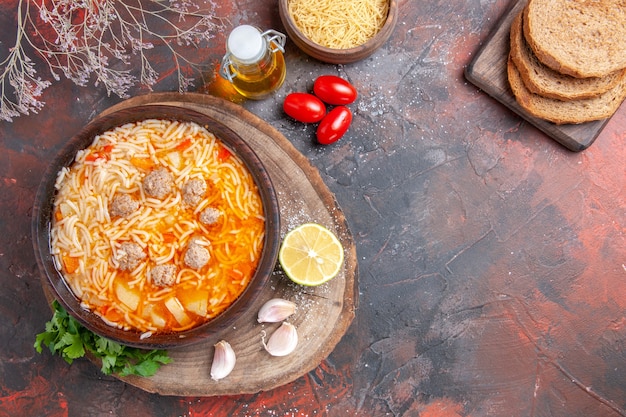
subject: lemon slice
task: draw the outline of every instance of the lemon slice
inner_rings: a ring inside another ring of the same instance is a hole
[[[279,261],[286,275],[295,283],[308,286],[316,286],[324,283],[335,277],[339,272],[343,263],[343,248],[339,240],[330,230],[316,223],[305,223],[288,232],[283,241],[279,253]]]

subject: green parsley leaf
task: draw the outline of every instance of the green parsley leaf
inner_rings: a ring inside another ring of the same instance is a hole
[[[107,375],[114,373],[121,376],[136,375],[147,377],[154,375],[161,365],[173,362],[165,350],[147,350],[126,346],[95,334],[84,327],[68,313],[58,302],[54,301],[52,305],[54,309],[53,317],[45,324],[45,331],[36,335],[34,347],[38,353],[42,352],[43,346],[47,346],[53,354],[58,354],[70,364],[76,359],[82,357],[88,352],[101,361],[101,371]]]
[[[58,349],[56,350],[62,350],[64,356],[73,360],[77,358],[83,357],[85,353],[85,349],[79,334],[73,334],[66,332],[61,339],[61,341],[57,343]],[[61,349],[60,348],[61,346],[65,346]]]

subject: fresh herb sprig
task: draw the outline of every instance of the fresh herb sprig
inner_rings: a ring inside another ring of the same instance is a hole
[[[58,354],[70,364],[76,359],[82,357],[88,352],[100,360],[102,364],[101,370],[105,375],[116,374],[121,376],[136,375],[147,377],[154,375],[162,364],[173,362],[165,350],[147,350],[125,346],[106,338],[97,335],[87,329],[71,316],[67,312],[58,302],[53,302],[54,313],[52,319],[45,324],[45,332],[37,334],[34,347],[40,354],[44,345],[48,347],[53,354]]]

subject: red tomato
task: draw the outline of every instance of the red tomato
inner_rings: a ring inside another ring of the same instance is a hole
[[[298,121],[305,123],[312,123],[319,122],[326,114],[326,108],[323,102],[312,94],[297,92],[287,95],[283,104],[283,108],[286,114]]]
[[[357,92],[354,86],[347,81],[339,77],[331,75],[324,75],[317,78],[314,83],[313,90],[315,95],[325,102],[332,105],[344,105],[349,104],[355,101],[357,97]]]
[[[346,106],[338,106],[333,109],[323,118],[318,127],[316,135],[317,136],[317,140],[320,144],[327,145],[335,142],[341,138],[347,131],[352,121],[352,113]]]

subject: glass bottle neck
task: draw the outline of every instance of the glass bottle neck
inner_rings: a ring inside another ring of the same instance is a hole
[[[242,62],[235,57],[236,56],[231,56],[230,63],[234,71],[239,73],[246,74],[261,71],[265,68],[270,66],[272,62],[272,53],[268,48],[264,53],[257,61],[253,62]]]

